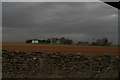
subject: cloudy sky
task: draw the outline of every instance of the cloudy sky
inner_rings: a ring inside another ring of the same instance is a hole
[[[45,39],[53,37],[58,37],[56,38],[65,37],[74,40],[74,42],[81,41],[93,41],[93,39],[101,38],[106,37],[115,44],[117,43],[118,37],[117,39],[118,33],[118,10],[104,3],[98,2],[3,2],[2,5],[3,12],[2,13],[3,38],[3,42],[22,42],[28,39]]]
[[[2,3],[0,1],[0,42],[2,42]],[[1,46],[0,45],[0,47],[1,47]]]
[[[2,2],[98,2],[102,1],[107,2],[119,2],[119,0],[2,0]]]

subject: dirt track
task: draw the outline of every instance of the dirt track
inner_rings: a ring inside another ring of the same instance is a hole
[[[2,45],[2,49],[4,50],[13,51],[17,51],[32,52],[38,52],[36,51],[47,53],[55,52],[70,53],[83,53],[89,55],[101,55],[105,54],[118,55],[118,47],[112,46],[111,47],[109,46],[106,47],[102,46],[84,46],[70,45],[55,45],[41,44],[34,44],[20,43],[12,43],[4,42]]]

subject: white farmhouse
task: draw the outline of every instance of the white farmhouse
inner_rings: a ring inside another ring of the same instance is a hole
[[[38,43],[39,43],[39,40],[37,39],[32,39],[32,43],[35,43],[33,44]]]

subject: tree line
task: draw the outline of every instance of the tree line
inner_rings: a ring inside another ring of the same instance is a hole
[[[61,37],[63,38],[48,38],[47,40],[43,39],[45,40],[38,40],[38,43],[51,44],[58,44],[56,43],[61,44],[73,44],[73,40],[65,38],[66,37]],[[32,43],[32,40],[26,40],[26,43]]]
[[[65,38],[66,37],[63,37],[59,38],[48,38],[47,40],[43,39],[45,40],[38,40],[38,43],[47,44],[69,44],[69,45],[73,44],[73,40]],[[78,42],[77,45],[86,45],[99,46],[109,46],[113,43],[111,42],[106,38],[101,38],[103,39],[98,39],[93,41],[91,44],[88,42]],[[26,43],[32,43],[32,40],[26,40]]]
[[[96,41],[92,42],[92,45],[99,46],[109,46],[113,43],[111,42],[106,38],[101,38],[103,39],[97,39]]]

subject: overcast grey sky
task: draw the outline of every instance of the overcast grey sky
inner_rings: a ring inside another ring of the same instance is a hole
[[[2,2],[98,2],[102,1],[107,2],[119,2],[120,0],[2,0]]]
[[[0,42],[2,42],[2,3],[0,1]],[[1,46],[0,45],[0,47],[1,47]]]
[[[52,37],[57,37],[57,38],[61,37],[65,37],[71,39],[72,39],[76,42],[77,41],[92,41],[93,37],[94,39],[106,37],[111,41],[114,43],[117,43],[118,39],[118,10],[104,3],[98,2],[53,2],[17,2],[3,2],[2,4],[3,14],[2,18],[3,28],[3,41],[10,41],[8,42],[15,41],[20,42],[24,41],[28,39],[46,39]]]

